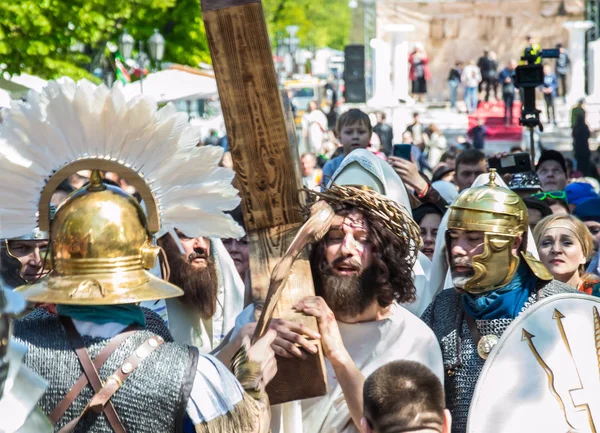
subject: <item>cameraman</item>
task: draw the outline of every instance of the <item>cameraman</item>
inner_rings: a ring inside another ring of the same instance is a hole
[[[502,95],[504,103],[504,122],[505,128],[513,124],[513,103],[514,103],[516,87],[515,82],[515,70],[518,64],[516,60],[511,60],[507,66],[499,73],[498,80],[502,86]]]

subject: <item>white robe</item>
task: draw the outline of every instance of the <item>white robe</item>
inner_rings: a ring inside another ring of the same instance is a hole
[[[391,317],[383,320],[353,324],[338,322],[344,344],[355,364],[366,378],[378,368],[389,362],[397,360],[409,360],[422,363],[432,370],[443,383],[444,374],[441,351],[435,335],[427,325],[414,315],[399,305],[393,304]],[[337,381],[331,364],[326,361],[328,387],[329,393],[325,396],[302,401],[303,419],[303,433],[361,433],[353,423],[341,387]]]
[[[203,320],[197,310],[192,307],[184,305],[178,298],[157,301],[145,302],[140,304],[155,311],[165,320],[173,337],[176,342],[196,346],[203,353],[210,353],[219,345],[234,326],[236,318],[243,310],[244,298],[244,285],[238,273],[232,260],[220,239],[211,238],[211,256],[214,260],[217,271],[218,279],[217,308],[215,313],[210,320]]]
[[[366,378],[378,368],[387,363],[397,360],[409,360],[422,363],[432,370],[443,383],[444,375],[441,351],[435,336],[429,327],[417,317],[399,305],[393,303],[390,317],[382,320],[354,324],[338,323],[344,344],[356,366]],[[336,379],[333,368],[330,363],[326,361],[328,389],[327,395],[301,401],[272,406],[272,433],[360,433],[353,423],[341,388]],[[238,318],[236,325],[236,330],[254,318],[253,306],[248,306]]]

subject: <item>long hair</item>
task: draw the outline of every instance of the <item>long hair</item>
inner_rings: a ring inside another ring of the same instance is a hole
[[[395,301],[399,303],[410,303],[416,301],[416,293],[412,274],[413,270],[409,263],[410,239],[397,237],[379,221],[364,214],[369,228],[369,239],[372,249],[372,262],[368,269],[363,270],[364,274],[368,276],[371,283],[365,290],[371,290],[379,305],[385,308]],[[320,242],[315,245],[311,252],[310,259],[314,282],[316,288],[322,287],[321,270],[326,261],[326,249],[327,235]],[[349,206],[344,206],[335,213],[343,216],[347,215],[353,208]]]

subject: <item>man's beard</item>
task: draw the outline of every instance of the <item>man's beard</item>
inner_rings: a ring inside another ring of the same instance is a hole
[[[168,281],[184,290],[184,295],[178,299],[183,303],[190,305],[200,311],[200,314],[203,319],[210,319],[215,314],[217,301],[218,278],[217,277],[215,264],[209,255],[206,256],[206,266],[200,270],[192,265],[192,261],[197,255],[194,253],[188,257],[179,253],[174,257],[167,256],[171,273]]]
[[[376,296],[375,283],[372,268],[368,268],[361,273],[362,266],[357,263],[351,264],[357,272],[350,275],[340,275],[333,272],[332,266],[337,265],[336,261],[331,265],[325,259],[318,267],[315,288],[316,294],[323,297],[329,307],[338,319],[351,318],[358,316],[366,310],[372,303]]]
[[[451,268],[451,275],[454,287],[459,289],[463,289],[467,283],[474,275],[474,271],[469,263],[467,258],[458,258],[452,260]],[[455,270],[455,266],[463,266],[472,268],[467,271],[460,272]]]

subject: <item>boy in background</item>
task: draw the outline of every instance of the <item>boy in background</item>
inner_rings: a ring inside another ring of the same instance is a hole
[[[326,186],[330,179],[341,164],[344,158],[354,150],[359,148],[366,149],[369,145],[373,130],[369,116],[359,109],[351,109],[341,115],[338,119],[336,126],[335,133],[343,148],[343,154],[336,157],[327,162],[323,168],[322,173],[321,185]]]

